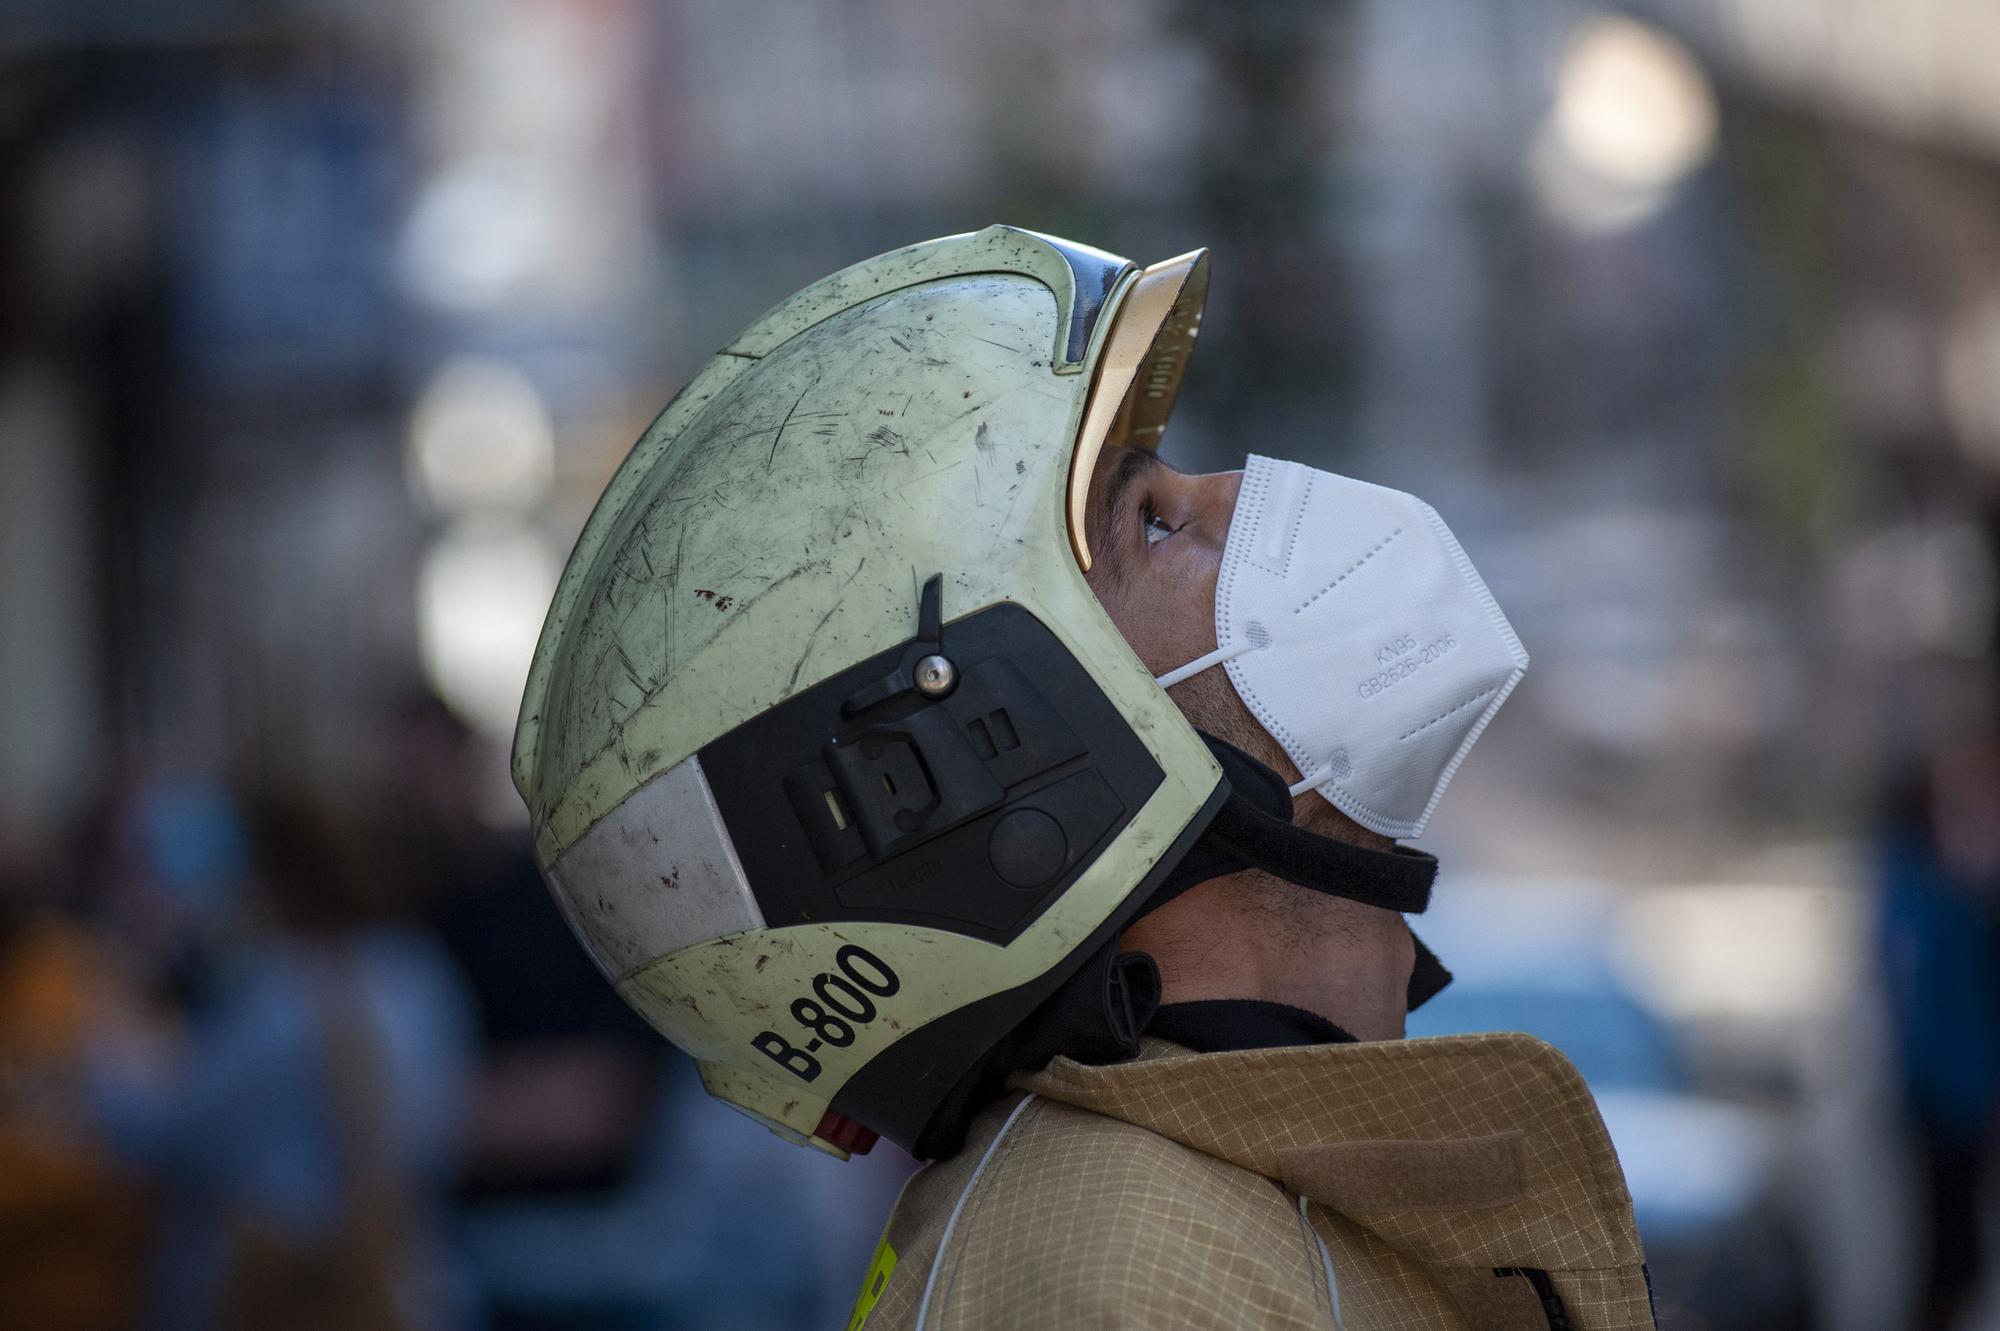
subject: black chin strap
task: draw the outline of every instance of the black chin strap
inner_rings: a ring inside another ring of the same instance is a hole
[[[1305,831],[1290,823],[1291,798],[1280,775],[1225,742],[1203,735],[1224,770],[1232,792],[1203,835],[1160,884],[1140,912],[1142,916],[1203,881],[1257,867],[1298,886],[1408,914],[1426,907],[1437,866],[1433,856],[1400,847],[1391,852],[1370,851]],[[1039,1067],[1058,1054],[1093,1063],[1127,1060],[1139,1053],[1139,1039],[1159,1002],[1159,974],[1151,958],[1141,952],[1120,952],[1113,936],[1025,1020],[970,1067],[943,1099],[913,1146],[919,1159],[952,1155],[962,1146],[969,1119],[1001,1089],[1009,1072]],[[1412,1011],[1450,983],[1450,974],[1418,939],[1407,1005]]]
[[[1228,743],[1205,733],[1201,735],[1222,767],[1232,793],[1201,839],[1157,890],[1141,914],[1157,908],[1201,882],[1249,868],[1260,869],[1297,886],[1400,913],[1420,913],[1427,908],[1438,865],[1433,855],[1400,846],[1386,852],[1370,850],[1299,828],[1291,820],[1292,799],[1281,775]],[[1414,1010],[1450,983],[1451,975],[1421,941],[1416,939],[1416,961],[1409,985],[1408,1008]]]

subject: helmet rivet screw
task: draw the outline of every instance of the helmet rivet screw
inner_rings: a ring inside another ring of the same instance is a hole
[[[957,673],[955,665],[946,657],[934,654],[923,657],[917,664],[914,671],[914,682],[916,689],[927,697],[940,698],[950,693],[956,685]]]

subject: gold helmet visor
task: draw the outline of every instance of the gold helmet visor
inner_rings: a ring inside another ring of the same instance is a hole
[[[1119,303],[1099,358],[1073,455],[1067,489],[1067,527],[1073,553],[1084,572],[1093,566],[1085,525],[1090,482],[1099,456],[1106,445],[1156,450],[1176,399],[1198,332],[1209,281],[1208,250],[1199,249],[1145,268]]]

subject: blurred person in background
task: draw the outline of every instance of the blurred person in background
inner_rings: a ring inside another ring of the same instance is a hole
[[[1994,1237],[1995,1160],[2000,1157],[2000,737],[1989,733],[1949,749],[1903,785],[1889,808],[1878,928],[1908,1134],[1915,1153],[1926,1228],[1916,1322],[1921,1331],[1950,1331],[1972,1325],[1963,1319],[1972,1302],[1992,1280],[1989,1257]]]
[[[242,921],[236,937],[214,951],[188,1011],[184,1041],[104,1038],[93,1053],[91,1100],[97,1126],[126,1162],[156,1179],[161,1196],[161,1228],[151,1263],[146,1326],[161,1328],[339,1328],[343,1331],[418,1331],[471,1325],[468,1299],[447,1252],[440,1225],[467,1074],[469,1022],[458,980],[434,942],[395,921],[399,902],[357,866],[355,847],[381,828],[338,824],[324,806],[297,795],[261,792],[247,802],[250,872],[244,899],[214,905]]]
[[[567,937],[559,915],[539,883],[524,833],[489,826],[476,815],[478,741],[441,702],[427,698],[406,709],[399,730],[409,813],[423,826],[437,931],[469,983],[480,1031],[479,1075],[471,1098],[459,1178],[461,1201],[474,1207],[519,1197],[555,1198],[613,1190],[628,1172],[667,1070],[657,1037],[604,987],[589,959],[550,948]]]
[[[0,1327],[58,1331],[112,1331],[132,1325],[138,1312],[148,1199],[142,1187],[78,1122],[86,1043],[109,1023],[143,1020],[104,952],[73,917],[74,903],[53,887],[51,867],[31,861],[26,847],[10,839],[6,822],[0,818]]]
[[[659,1233],[636,1196],[657,1181],[644,1170],[666,1107],[673,1055],[605,983],[586,955],[571,946],[560,915],[540,882],[522,829],[492,827],[478,815],[480,741],[441,701],[425,694],[404,705],[393,729],[404,816],[439,936],[467,981],[478,1023],[477,1069],[470,1092],[453,1205],[492,1331],[656,1325],[676,1309],[668,1280],[637,1291],[610,1268],[628,1265],[630,1249],[655,1247]]]

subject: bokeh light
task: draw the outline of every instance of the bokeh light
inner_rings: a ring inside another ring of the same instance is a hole
[[[411,470],[421,494],[442,513],[482,508],[529,509],[546,499],[553,471],[554,445],[548,408],[527,375],[506,362],[469,356],[452,359],[440,368],[421,393],[411,414],[408,439]]]
[[[557,565],[545,539],[533,528],[519,522],[474,518],[452,525],[426,553],[416,584],[419,645],[424,671],[444,699],[491,737],[503,738],[511,734],[532,654],[556,579]]]
[[[1586,231],[1610,231],[1630,225],[1660,209],[1676,184],[1714,150],[1718,110],[1707,78],[1685,49],[1661,31],[1626,17],[1600,14],[1581,19],[1566,43],[1559,62],[1548,121],[1533,143],[1529,172],[1546,209],[1560,221]]]

